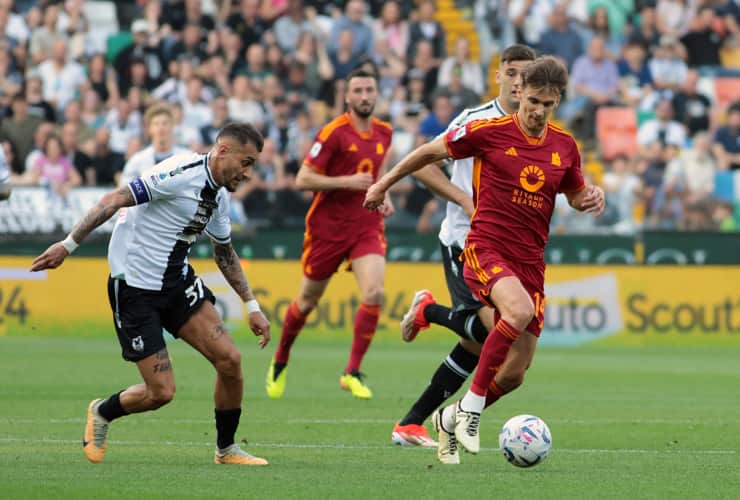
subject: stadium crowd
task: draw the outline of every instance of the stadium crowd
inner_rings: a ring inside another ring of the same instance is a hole
[[[608,211],[596,222],[564,208],[554,217],[555,232],[595,231],[629,233],[642,229],[734,231],[740,228],[740,78],[740,34],[740,1],[734,0],[455,0],[455,6],[475,25],[480,48],[464,37],[450,38],[433,0],[317,0],[139,0],[135,2],[0,0],[0,140],[12,170],[12,184],[48,186],[50,195],[64,197],[72,187],[114,185],[127,159],[147,143],[144,110],[157,101],[169,102],[176,116],[175,142],[197,151],[208,152],[220,127],[230,120],[248,121],[262,130],[267,140],[253,179],[234,194],[233,219],[236,225],[300,226],[312,196],[295,188],[295,176],[321,125],[344,111],[345,76],[362,64],[378,73],[382,97],[375,112],[394,126],[393,151],[396,159],[442,132],[457,113],[496,95],[489,70],[500,50],[518,41],[563,59],[571,73],[571,84],[557,115],[583,145],[585,173],[607,191]],[[421,232],[434,232],[443,215],[443,204],[420,184],[408,179],[393,192],[399,209],[388,225],[410,226]],[[717,92],[717,81],[735,82],[727,92]]]

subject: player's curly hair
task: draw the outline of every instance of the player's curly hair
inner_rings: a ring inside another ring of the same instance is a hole
[[[568,84],[568,73],[567,69],[563,63],[555,57],[551,56],[541,56],[525,66],[521,72],[522,84],[522,88],[526,87],[545,88],[557,90],[561,94],[564,92]]]
[[[260,153],[262,151],[264,144],[264,139],[261,133],[251,124],[242,122],[231,122],[224,126],[219,132],[216,139],[216,143],[223,138],[229,137],[235,140],[241,144],[253,144]]]

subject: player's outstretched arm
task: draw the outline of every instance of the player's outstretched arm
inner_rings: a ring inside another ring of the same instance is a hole
[[[461,206],[468,216],[472,216],[474,209],[472,198],[464,191],[452,183],[441,170],[440,164],[433,164],[425,167],[411,175],[421,182],[436,195]]]
[[[31,271],[37,271],[56,268],[62,263],[93,230],[108,220],[117,212],[119,208],[133,206],[135,203],[135,199],[129,187],[125,186],[105,194],[95,206],[91,208],[75,226],[65,240],[55,243],[33,261]]]
[[[384,175],[374,184],[367,191],[364,206],[371,210],[375,210],[383,204],[387,190],[404,177],[416,171],[429,164],[434,163],[449,157],[444,136],[441,136],[417,148],[405,157],[392,169]]]
[[[270,340],[270,323],[264,315],[261,310],[240,263],[240,260],[231,243],[224,244],[213,242],[214,252],[214,259],[225,278],[233,289],[245,303],[248,311],[248,320],[250,328],[256,336],[261,336],[259,343],[260,347],[264,348]]]
[[[300,168],[296,178],[296,185],[298,189],[312,191],[328,191],[342,189],[361,191],[365,191],[373,182],[372,174],[368,173],[356,173],[351,175],[337,176],[324,175],[316,171],[308,165],[304,164]]]
[[[597,217],[604,211],[605,205],[605,197],[603,189],[598,186],[589,183],[585,188],[578,192],[574,193],[565,193],[571,207],[577,210],[585,212],[592,213]]]

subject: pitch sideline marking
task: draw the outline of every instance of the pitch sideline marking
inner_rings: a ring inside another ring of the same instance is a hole
[[[738,453],[734,450],[662,450],[640,449],[578,449],[558,448],[557,452],[580,454],[610,454],[614,453],[637,454],[676,454],[699,455],[734,455]],[[259,448],[316,449],[360,450],[381,449],[389,449],[394,445],[354,445],[332,444],[269,443],[253,442],[248,446]],[[109,440],[110,444],[126,446],[175,446],[204,447],[213,446],[213,443],[186,441],[147,441],[125,440]],[[15,438],[0,438],[0,443],[27,443],[50,444],[80,444],[80,440],[64,439],[37,439]],[[500,448],[488,448],[482,447],[481,451],[500,451]],[[412,447],[423,451],[424,447]]]

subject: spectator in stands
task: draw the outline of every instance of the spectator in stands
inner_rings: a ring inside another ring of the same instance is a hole
[[[266,65],[265,48],[260,44],[251,44],[247,49],[245,59],[245,63],[236,70],[236,75],[245,75],[253,82],[256,80],[262,80],[270,74],[270,73]]]
[[[60,138],[52,133],[45,140],[42,152],[35,160],[30,171],[24,177],[22,184],[48,186],[58,195],[65,197],[70,189],[80,185],[82,180],[78,172],[66,157]]]
[[[714,10],[710,7],[702,7],[697,14],[691,17],[688,32],[683,35],[680,40],[686,49],[688,65],[693,68],[699,66],[720,66],[720,58],[719,54],[723,43],[722,36],[714,28],[715,21],[717,21]]]
[[[58,110],[63,110],[69,101],[75,98],[80,88],[87,80],[82,66],[73,60],[67,61],[67,42],[63,39],[58,39],[53,45],[51,58],[46,60],[39,65],[38,69],[42,82],[44,99],[48,101]]]
[[[70,102],[64,111],[63,120],[64,123],[72,122],[78,126],[78,139],[81,144],[93,138],[94,132],[92,128],[87,126],[82,120],[81,105],[79,101],[74,100]]]
[[[439,67],[437,86],[443,87],[449,85],[453,69],[458,68],[464,85],[480,97],[485,93],[485,86],[483,74],[480,64],[472,60],[471,56],[469,39],[462,37],[455,42],[455,51],[454,55],[445,59]]]
[[[25,95],[28,106],[28,115],[35,116],[43,120],[52,122],[56,121],[56,112],[53,106],[43,98],[43,85],[40,77],[34,72],[30,72],[25,81]]]
[[[337,81],[344,81],[349,74],[358,64],[358,58],[353,55],[354,39],[353,31],[345,29],[339,32],[337,41],[336,50],[329,53],[330,60],[334,70],[334,75],[335,85]]]
[[[267,29],[268,25],[259,13],[260,0],[240,0],[238,12],[231,14],[226,21],[227,26],[241,39],[244,47],[248,47],[253,44],[260,42],[263,35]],[[228,4],[231,0],[225,0],[224,4]]]
[[[611,208],[603,214],[602,218],[618,232],[630,232],[635,229],[634,210],[640,196],[642,182],[639,176],[635,174],[633,165],[630,159],[625,156],[618,156],[611,163],[610,167],[604,175],[601,183],[605,191],[607,203]]]
[[[38,158],[42,156],[44,145],[48,137],[54,134],[54,124],[49,122],[43,122],[37,127],[33,137],[33,149],[24,157],[21,158],[24,163],[24,174],[31,171]]]
[[[674,112],[670,99],[664,98],[658,101],[655,110],[655,118],[646,121],[639,127],[637,135],[638,148],[644,156],[647,148],[651,148],[655,143],[662,147],[670,145],[679,148],[683,148],[686,142],[686,129],[683,124],[673,119]]]
[[[166,61],[180,58],[184,56],[191,60],[197,66],[206,60],[207,56],[206,46],[202,39],[201,28],[200,24],[196,22],[188,22],[185,26],[180,38],[171,48],[165,58]]]
[[[30,35],[29,27],[27,26],[26,22],[22,16],[13,12],[13,0],[3,0],[0,4],[0,26],[4,26],[4,36],[10,41],[12,46],[21,46],[25,45]]]
[[[693,0],[657,0],[655,12],[656,14],[656,23],[659,31],[664,34],[679,37],[688,31],[690,20],[696,11],[696,6],[697,2]]]
[[[96,53],[91,56],[87,67],[88,71],[88,85],[98,96],[101,103],[115,103],[119,97],[119,93],[118,82],[114,71],[106,65],[105,55],[101,53]]]
[[[11,56],[8,43],[4,41],[0,43],[0,100],[3,108],[7,108],[10,102],[10,98],[21,90],[23,82],[23,74],[16,68]]]
[[[448,84],[449,85],[438,87],[434,94],[443,93],[449,95],[451,104],[455,113],[462,112],[464,109],[477,107],[480,103],[480,96],[470,88],[464,84],[464,77],[463,70],[460,66],[452,67]]]
[[[345,14],[336,21],[332,28],[329,48],[330,54],[339,50],[340,44],[340,39],[346,31],[350,31],[352,35],[351,57],[355,59],[365,56],[368,57],[372,55],[373,43],[373,36],[372,31],[368,25],[364,22],[366,7],[364,0],[349,0],[346,5]]]
[[[59,15],[60,5],[49,4],[43,10],[43,24],[34,30],[29,41],[29,52],[31,57],[31,61],[35,64],[39,64],[52,57],[53,45],[58,41],[67,39],[66,34],[57,29],[57,23]]]
[[[80,149],[79,139],[79,125],[73,122],[65,122],[61,128],[61,141],[68,160],[75,168],[80,175],[84,185],[91,186],[95,185],[94,167],[91,159],[89,155]]]
[[[105,121],[105,127],[110,131],[110,147],[113,152],[121,154],[125,154],[129,140],[135,136],[139,136],[141,132],[141,113],[137,110],[132,109],[131,104],[125,99],[120,99],[114,108],[108,114]]]
[[[188,24],[196,24],[204,34],[215,29],[215,22],[211,16],[203,13],[202,8],[203,3],[202,0],[179,0],[177,1],[170,1],[166,9],[164,9],[162,19],[162,24],[168,26],[172,31],[179,32],[183,31]],[[203,38],[205,42],[205,36]]]
[[[145,19],[137,19],[132,23],[131,28],[133,39],[132,44],[122,49],[117,55],[114,61],[113,66],[117,72],[119,88],[130,88],[130,73],[131,61],[135,59],[143,59],[147,67],[147,72],[148,76],[153,82],[158,83],[165,77],[165,68],[164,59],[156,39],[156,37],[150,36],[150,30],[149,25]]]
[[[418,78],[420,74],[423,81],[423,91],[427,96],[424,100],[428,100],[430,95],[436,87],[438,78],[438,64],[439,60],[434,58],[432,44],[426,40],[420,40],[417,44],[414,57],[411,62],[407,71],[407,79],[412,79],[412,73]]]
[[[286,13],[277,19],[273,27],[277,42],[282,51],[288,54],[292,53],[298,45],[299,38],[303,32],[312,32],[313,27],[304,14],[303,4],[303,0],[288,0]]]
[[[94,149],[92,159],[95,185],[100,186],[111,186],[118,185],[118,181],[125,164],[125,157],[123,153],[113,151],[110,146],[111,142],[111,133],[106,127],[102,127],[95,130]]]
[[[28,108],[28,103],[23,95],[19,94],[12,98],[11,103],[12,117],[3,119],[0,125],[0,138],[3,140],[8,140],[13,144],[19,163],[23,163],[34,147],[34,138],[39,127],[44,120],[36,116],[30,116]],[[43,145],[43,140],[39,145],[39,147]]]
[[[272,103],[271,118],[266,134],[271,141],[272,145],[278,154],[282,156],[286,154],[288,143],[288,137],[290,125],[290,103],[284,96],[277,96]]]
[[[678,156],[667,163],[663,181],[664,188],[668,191],[683,192],[686,205],[693,205],[710,199],[714,191],[715,181],[715,175],[717,171],[717,165],[711,153],[711,141],[708,132],[702,131],[694,135],[693,147],[682,151]]]
[[[377,44],[377,39],[384,39],[390,52],[402,61],[406,60],[409,43],[409,24],[401,17],[401,9],[399,3],[394,0],[384,2],[380,17],[373,22],[373,34]]]
[[[233,193],[232,199],[240,201],[248,217],[259,219],[266,219],[275,216],[276,202],[277,196],[276,191],[284,187],[284,164],[277,152],[274,144],[271,139],[266,137],[263,148],[250,180],[244,183]]]
[[[206,125],[212,120],[212,116],[210,108],[201,98],[202,94],[203,86],[201,79],[197,77],[193,77],[188,81],[186,98],[182,104],[183,114],[183,124],[187,127],[199,130]]]
[[[211,101],[211,122],[200,128],[201,140],[202,145],[207,151],[216,141],[216,137],[221,128],[229,121],[229,114],[227,100],[224,96],[218,96]]]
[[[680,90],[687,77],[688,68],[683,59],[683,55],[685,50],[678,40],[671,35],[663,35],[658,46],[654,48],[653,56],[648,63],[656,90],[662,98],[671,99],[675,93]]]
[[[575,61],[571,75],[571,84],[574,91],[565,103],[560,106],[560,117],[585,140],[591,140],[594,136],[596,110],[600,107],[615,102],[619,92],[619,76],[616,63],[607,57],[604,41],[601,37],[596,36],[590,42],[587,53],[581,56]]]
[[[302,63],[305,69],[307,89],[312,98],[319,98],[323,87],[327,86],[329,82],[333,80],[335,76],[335,71],[324,44],[321,40],[317,39],[314,34],[307,32],[303,32],[299,37],[297,46],[291,57],[292,60]]]
[[[260,105],[254,98],[249,79],[245,76],[239,76],[234,79],[232,95],[228,100],[229,117],[233,120],[246,122],[252,124],[260,130],[264,125],[264,111]]]
[[[684,124],[688,132],[689,136],[694,136],[697,132],[709,130],[710,126],[711,100],[708,97],[697,90],[697,84],[699,77],[698,71],[693,70],[689,70],[682,89],[674,94],[672,101],[672,106],[674,110],[676,120]]]
[[[569,22],[566,5],[558,4],[553,9],[549,17],[549,28],[544,32],[538,45],[538,49],[540,53],[556,56],[564,62],[570,71],[575,61],[583,52],[584,43],[582,38]],[[589,39],[596,34],[588,31]]]
[[[99,95],[92,89],[88,89],[83,92],[82,99],[80,117],[82,124],[88,128],[92,129],[96,129],[104,125],[105,117],[104,109],[99,99]]]
[[[435,94],[432,112],[423,119],[418,130],[423,137],[423,141],[429,141],[441,134],[446,130],[456,111],[453,106],[450,94],[443,92],[439,92]]]
[[[726,125],[718,128],[714,136],[712,150],[717,160],[718,168],[722,170],[731,170],[735,171],[740,170],[740,101],[736,101],[729,106],[727,113],[727,120]]]
[[[406,66],[403,59],[390,49],[387,39],[380,37],[375,37],[375,49],[372,62],[376,66],[379,77],[379,81],[378,86],[380,95],[386,98],[391,96],[394,90],[400,83],[406,72]],[[378,105],[385,106],[388,104],[386,99],[381,99]]]
[[[646,61],[646,50],[640,42],[634,41],[629,41],[623,49],[623,53],[624,57],[618,61],[617,65],[620,79],[620,99],[622,103],[634,108],[652,109],[654,102],[654,92],[652,76]]]
[[[424,41],[429,43],[431,47],[431,56],[435,59],[433,64],[436,68],[441,64],[441,60],[446,56],[446,35],[444,29],[440,23],[435,20],[436,7],[432,0],[424,0],[419,4],[418,11],[418,19],[410,25],[409,32],[409,39],[407,56],[407,60],[412,62],[416,57],[416,53],[419,49],[419,42]]]
[[[63,4],[63,8],[59,13],[56,28],[59,32],[65,33],[68,38],[68,44],[71,58],[78,59],[85,56],[88,47],[87,34],[89,30],[89,24],[86,16],[83,10],[84,4],[84,0],[66,0]]]
[[[661,35],[657,28],[654,4],[649,3],[645,3],[639,11],[639,22],[636,28],[631,34],[629,40],[637,42],[641,44],[645,47],[651,48],[657,46],[660,40]]]
[[[200,72],[204,83],[204,87],[212,89],[213,95],[229,95],[231,92],[231,80],[229,77],[229,69],[226,64],[223,55],[219,53],[211,54],[206,63],[200,67]]]
[[[621,31],[613,31],[609,16],[609,10],[605,5],[601,5],[594,8],[591,12],[586,29],[582,31],[584,46],[588,46],[593,36],[601,36],[605,41],[606,49],[610,58],[616,60],[620,57],[624,43],[624,38]]]

